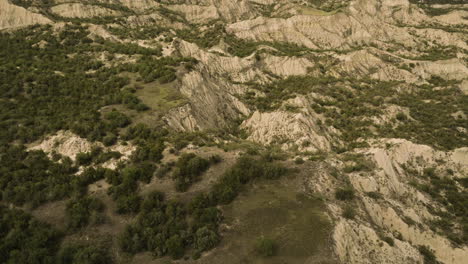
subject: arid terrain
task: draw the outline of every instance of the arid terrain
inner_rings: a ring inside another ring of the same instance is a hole
[[[0,263],[327,263],[422,263],[466,264],[468,259],[468,2],[458,0],[31,0],[0,0]]]

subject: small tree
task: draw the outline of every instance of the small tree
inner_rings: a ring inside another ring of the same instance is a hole
[[[195,240],[196,246],[198,250],[203,251],[208,250],[215,247],[219,242],[219,237],[215,232],[210,229],[206,227],[203,227],[198,229],[195,236]]]
[[[181,258],[184,254],[184,251],[183,242],[179,235],[174,235],[166,241],[166,245],[168,253],[173,259],[177,259]]]
[[[335,193],[335,198],[342,201],[349,200],[355,199],[354,198],[354,190],[350,187],[346,187],[348,188],[342,188],[338,189]]]
[[[264,257],[270,257],[275,255],[277,250],[277,248],[276,243],[271,239],[262,237],[258,239],[256,245],[256,249],[257,253]]]

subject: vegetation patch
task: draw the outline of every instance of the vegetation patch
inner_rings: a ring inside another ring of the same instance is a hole
[[[354,189],[350,188],[352,187],[346,187],[348,188],[343,188],[337,189],[337,191],[335,193],[335,198],[342,201],[350,200],[354,199],[355,195]]]
[[[95,198],[85,196],[70,200],[67,204],[66,208],[67,224],[68,228],[72,230],[77,230],[81,228],[85,227],[89,224],[99,224],[104,221],[104,217],[101,213],[104,208],[104,204],[99,200]]]
[[[163,84],[158,84],[157,82],[153,82],[139,86],[137,86],[136,95],[144,104],[148,106],[152,109],[164,112],[168,110],[182,105],[186,103],[187,99],[175,88],[173,84],[169,83]]]
[[[200,252],[211,249],[219,243],[220,239],[218,230],[222,215],[217,206],[221,204],[228,204],[239,194],[242,186],[257,178],[276,179],[287,171],[282,167],[263,160],[259,160],[252,157],[244,156],[239,159],[236,164],[223,175],[217,184],[215,184],[209,192],[200,194],[188,204],[175,200],[166,201],[163,194],[156,192],[149,195],[141,202],[138,209],[140,213],[137,217],[137,222],[128,226],[125,231],[120,237],[120,244],[123,251],[133,254],[144,251],[151,251],[155,257],[168,255],[175,259],[183,257],[189,249],[193,252],[195,257],[199,256]],[[181,158],[178,165],[184,171],[183,176],[196,172],[201,172],[199,164],[208,164],[207,160],[203,161],[195,156],[189,154]]]
[[[268,181],[259,181],[230,204],[222,207],[226,224],[232,228],[223,233],[223,239],[219,247],[203,259],[207,263],[216,263],[223,262],[229,264],[239,263],[243,261],[249,263],[271,263],[275,264],[286,263],[302,263],[313,260],[331,259],[332,253],[329,237],[331,230],[331,225],[324,213],[323,203],[318,200],[297,192],[294,184],[295,180],[287,176],[278,180]],[[224,258],[227,254],[233,255],[228,259]]]
[[[444,206],[446,210],[441,210],[434,206],[429,208],[431,212],[439,217],[439,219],[432,222],[431,227],[436,231],[441,231],[454,243],[458,245],[463,245],[468,243],[468,191],[466,190],[466,186],[460,185],[448,175],[436,170],[433,168],[425,168],[422,175],[413,175],[420,179],[410,183],[419,190],[428,194],[433,199]],[[411,173],[408,168],[406,172]]]
[[[203,158],[199,157],[192,153],[184,153],[178,160],[175,165],[175,169],[172,175],[176,182],[176,190],[181,191],[185,191],[195,182],[199,180],[200,175],[208,169],[210,165],[209,161]]]
[[[59,247],[62,235],[57,231],[48,225],[34,219],[29,215],[20,210],[10,209],[0,205],[0,263],[54,263],[54,257]]]

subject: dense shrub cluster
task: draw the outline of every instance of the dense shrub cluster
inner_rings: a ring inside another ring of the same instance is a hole
[[[418,249],[422,256],[423,256],[424,264],[440,264],[440,262],[439,262],[434,254],[434,253],[429,247],[421,245],[421,246],[418,247]]]
[[[335,198],[339,200],[345,201],[346,200],[350,200],[354,199],[355,196],[354,191],[355,190],[350,187],[346,187],[348,188],[341,188],[336,190],[335,194]]]
[[[149,183],[153,175],[155,168],[155,164],[144,162],[135,165],[131,165],[124,168],[117,172],[110,174],[106,179],[112,186],[109,188],[108,193],[116,202],[117,208],[117,212],[123,214],[134,214],[138,213],[140,209],[141,199],[137,194],[138,186],[138,182],[141,181]]]
[[[91,167],[87,168],[78,176],[74,175],[78,169],[69,158],[63,157],[58,161],[50,160],[44,152],[40,151],[31,151],[27,152],[23,146],[7,146],[1,148],[3,155],[0,156],[0,191],[2,195],[0,198],[5,201],[18,205],[29,204],[33,206],[39,205],[45,202],[59,200],[69,197],[76,196],[80,196],[86,193],[88,185],[99,180],[107,177],[115,172],[111,170],[98,167],[96,168]]]
[[[84,138],[103,141],[106,136],[106,145],[114,143],[120,128],[130,124],[129,119],[120,113],[111,113],[104,117],[98,112],[102,106],[114,104],[123,104],[132,109],[143,111],[148,109],[135,95],[124,88],[129,84],[129,78],[119,76],[118,73],[125,71],[135,72],[147,83],[158,79],[162,82],[170,82],[176,78],[174,67],[182,63],[195,63],[194,59],[180,58],[166,58],[156,59],[151,55],[160,55],[160,50],[153,50],[130,44],[116,43],[97,38],[93,40],[88,37],[89,31],[83,26],[67,24],[58,34],[52,34],[52,30],[49,26],[33,27],[13,32],[0,34],[0,61],[0,91],[2,103],[0,105],[0,144],[15,141],[30,142],[45,134],[54,132],[60,129],[70,130]],[[98,52],[135,54],[142,58],[137,61],[111,68],[107,67],[92,54]]]
[[[177,201],[166,201],[161,193],[155,192],[146,197],[141,204],[137,222],[128,226],[120,238],[121,247],[125,252],[134,253],[145,251],[150,251],[157,256],[169,255],[176,259],[182,257],[188,249],[194,249],[194,257],[199,256],[200,252],[208,250],[217,245],[220,240],[218,226],[222,218],[221,212],[215,206],[229,203],[242,191],[242,186],[255,179],[275,179],[286,173],[285,168],[271,162],[249,156],[242,156],[232,168],[227,171],[208,193],[201,193],[188,204]],[[185,164],[197,158],[191,155],[183,159]],[[191,168],[200,168],[198,165]]]
[[[62,235],[48,225],[35,220],[32,217],[20,210],[10,209],[0,205],[0,263],[22,263],[26,264],[39,263],[54,263],[54,257],[58,249]]]
[[[350,163],[351,163],[343,168],[343,172],[349,173],[361,171],[370,171],[374,168],[374,164],[370,161],[365,158],[364,155],[360,154],[348,154],[343,156],[343,161]]]
[[[454,84],[437,78],[431,80],[433,85],[420,86],[412,92],[404,93],[392,102],[401,106],[408,107],[410,111],[410,116],[416,121],[408,121],[401,124],[395,129],[388,127],[382,127],[383,133],[391,137],[400,137],[407,138],[416,142],[429,145],[448,150],[468,145],[468,134],[463,132],[460,128],[464,129],[468,129],[468,122],[453,115],[457,111],[468,112],[468,96],[463,94],[458,88],[451,86]],[[441,86],[445,89],[434,89]]]
[[[183,153],[176,163],[174,172],[173,173],[173,177],[176,183],[176,190],[181,191],[186,191],[194,182],[198,181],[201,174],[208,169],[210,165],[209,161],[196,155],[192,153]]]
[[[114,35],[119,37],[123,39],[152,39],[156,38],[162,34],[163,33],[168,32],[168,29],[157,26],[148,26],[138,27],[134,28],[134,27],[130,28],[117,26],[107,26],[107,30]]]
[[[120,237],[120,243],[123,251],[131,253],[136,253],[142,251],[150,251],[156,256],[170,255],[172,258],[176,259],[183,256],[187,248],[191,247],[198,251],[208,250],[217,245],[219,241],[219,236],[217,232],[218,223],[220,219],[220,213],[215,207],[207,208],[201,208],[191,207],[191,210],[184,204],[174,201],[165,201],[162,193],[154,192],[146,197],[142,203],[141,213],[139,215],[135,224],[129,225]],[[189,225],[188,217],[193,218]]]
[[[163,129],[151,129],[143,124],[138,124],[128,128],[126,132],[122,137],[126,140],[133,140],[137,147],[131,157],[132,164],[120,168],[116,171],[111,171],[105,175],[106,181],[112,185],[107,192],[116,202],[117,208],[117,212],[123,214],[135,214],[139,212],[142,199],[137,193],[139,181],[149,183],[151,180],[156,169],[156,164],[161,160],[164,147],[164,141],[168,132]]]
[[[271,239],[262,237],[256,241],[256,245],[255,248],[258,254],[259,254],[264,257],[270,257],[275,255],[277,251],[277,246],[275,242]]]
[[[415,142],[433,146],[437,148],[452,149],[468,145],[468,135],[462,131],[468,128],[468,124],[465,120],[454,115],[457,111],[467,112],[468,96],[463,94],[456,86],[457,81],[447,81],[443,79],[434,77],[428,80],[430,84],[418,86],[403,92],[398,92],[398,87],[403,84],[394,81],[386,82],[364,79],[345,78],[339,80],[333,77],[294,76],[265,85],[252,84],[252,88],[261,91],[264,96],[259,96],[254,92],[247,93],[244,100],[261,111],[270,111],[282,107],[283,102],[298,95],[303,95],[315,92],[329,99],[315,99],[311,106],[314,111],[326,117],[325,125],[334,127],[340,130],[342,140],[348,144],[347,148],[366,147],[366,142],[358,139],[376,136],[406,138]],[[384,108],[391,104],[408,108],[410,112],[408,116],[397,115],[395,119],[382,125],[374,123],[372,117],[380,118],[385,113]]]
[[[104,208],[104,204],[99,200],[92,197],[85,196],[81,197],[78,197],[71,200],[67,203],[66,207],[67,225],[70,230],[76,230],[86,226],[89,224],[98,224],[103,222],[103,216],[101,213]]]
[[[111,159],[117,159],[121,157],[121,153],[116,151],[112,151],[104,152],[102,148],[100,147],[93,147],[90,152],[83,152],[77,153],[76,158],[76,165],[81,166],[88,166],[92,164],[96,164],[95,165],[103,163]]]
[[[109,264],[114,263],[108,249],[106,245],[101,245],[101,243],[93,244],[89,244],[76,243],[72,244],[65,244],[58,254],[56,264],[69,264],[71,263],[75,264]]]
[[[100,243],[94,244],[66,244],[60,247],[64,235],[47,224],[37,221],[21,210],[13,209],[9,209],[0,205],[0,263],[10,263],[33,264],[39,263],[50,264],[65,264],[76,263],[99,264],[108,264],[113,263],[107,246]]]
[[[168,134],[167,130],[162,128],[160,129],[151,129],[147,126],[141,123],[129,128],[123,136],[123,139],[128,140],[133,140],[137,146],[137,150],[133,154],[131,158],[134,162],[150,161],[157,162],[161,160],[162,156],[162,152],[165,148],[164,143]]]
[[[432,212],[441,218],[433,222],[433,227],[442,230],[455,244],[464,244],[468,243],[468,191],[466,190],[466,186],[459,187],[457,182],[452,179],[450,175],[442,175],[433,168],[425,168],[422,175],[421,175],[425,181],[421,183],[413,182],[412,183],[415,187],[431,196],[435,200],[446,207],[446,211],[443,211],[437,208],[432,208]],[[455,227],[459,225],[459,229]]]
[[[276,179],[285,174],[287,169],[277,164],[263,160],[264,159],[257,160],[249,156],[244,156],[239,158],[236,164],[230,169],[220,178],[219,182],[214,185],[209,196],[209,198],[213,204],[227,204],[233,201],[238,194],[242,189],[243,186],[249,182],[256,179]]]
[[[78,191],[79,182],[82,179],[70,176],[77,171],[70,159],[65,159],[60,163],[53,162],[41,151],[34,151],[26,152],[24,147],[14,146],[6,146],[1,149],[2,154],[0,157],[0,190],[2,193],[1,199],[18,205],[30,202],[34,207],[44,202],[62,199],[73,193]]]

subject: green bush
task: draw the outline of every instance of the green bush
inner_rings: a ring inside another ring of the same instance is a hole
[[[185,191],[194,183],[199,180],[200,175],[208,169],[210,165],[209,161],[200,157],[199,157],[192,153],[183,153],[176,163],[175,168],[173,173],[173,177],[176,182],[176,191]]]
[[[371,198],[374,199],[382,199],[383,197],[383,195],[381,193],[377,192],[367,192],[366,195]]]
[[[344,188],[340,188],[336,190],[335,194],[335,198],[342,201],[350,200],[354,199],[355,195],[354,193],[354,189],[351,187],[348,187]]]
[[[274,256],[277,252],[277,246],[274,240],[268,238],[260,237],[256,242],[255,249],[257,253],[264,257],[269,257]]]
[[[87,153],[81,152],[76,155],[76,162],[78,166],[87,166],[91,164],[92,162],[92,156],[89,152]]]
[[[354,218],[356,214],[354,207],[353,207],[349,205],[347,205],[344,209],[342,215],[344,217],[348,219],[354,219]]]
[[[231,202],[241,190],[241,186],[256,178],[275,179],[286,173],[286,169],[280,166],[264,160],[248,156],[242,156],[231,169],[227,171],[208,193],[201,193],[194,197],[191,202],[186,204],[179,201],[165,201],[163,194],[156,192],[150,194],[143,199],[136,221],[127,227],[119,237],[119,245],[124,252],[133,254],[143,251],[150,251],[157,256],[169,255],[175,259],[181,258],[188,249],[194,250],[194,259],[203,252],[216,246],[220,240],[218,230],[222,215],[220,210],[216,208],[219,204]],[[186,165],[197,156],[187,154],[181,157],[179,166],[190,172],[199,171],[200,165]],[[125,194],[137,187],[118,187],[124,184],[120,179],[120,184],[112,192]],[[229,195],[224,191],[228,189]]]
[[[394,242],[393,238],[389,237],[384,237],[383,239],[388,245],[393,246],[394,246]]]
[[[0,190],[2,193],[2,200],[17,205],[22,205],[27,203],[33,206],[37,206],[45,202],[59,200],[73,195],[75,190],[80,190],[80,187],[85,179],[83,179],[74,175],[77,171],[70,159],[62,159],[61,163],[51,161],[43,151],[26,151],[25,146],[0,146],[0,152],[4,154],[0,159]]]
[[[0,205],[0,263],[22,263],[26,264],[41,263],[54,263],[54,257],[59,247],[62,236],[60,233],[50,226],[34,219],[29,215],[20,210],[8,208]]]
[[[439,260],[438,262],[433,252],[430,248],[426,246],[420,245],[418,248],[419,251],[424,258],[424,264],[440,264]]]
[[[98,216],[104,208],[104,204],[99,200],[95,198],[87,197],[81,197],[70,200],[67,204],[66,209],[67,227],[72,230],[76,230],[87,226],[90,222],[95,221],[95,222],[90,224],[99,224],[98,220],[102,219],[103,216]]]
[[[302,158],[298,157],[294,160],[295,164],[303,164],[304,162],[304,160]]]
[[[277,165],[263,159],[256,159],[251,156],[241,156],[234,166],[227,171],[213,187],[209,195],[215,204],[219,203],[224,204],[230,203],[238,194],[241,190],[242,186],[253,180],[258,178],[271,179],[276,179],[285,174],[287,171],[284,167]]]
[[[136,194],[125,194],[127,195],[122,195],[117,197],[116,204],[117,209],[116,212],[120,214],[137,214],[140,209],[141,198]]]
[[[222,157],[220,155],[216,154],[209,157],[209,162],[212,164],[216,164],[221,162],[222,161]]]
[[[166,245],[168,253],[173,259],[179,259],[182,257],[183,257],[185,249],[183,243],[183,242],[179,235],[175,235],[165,241],[167,242],[164,244]]]
[[[109,125],[113,128],[120,128],[128,126],[131,122],[130,118],[129,118],[125,115],[117,111],[113,110],[114,111],[109,112],[104,115],[105,119],[109,122]]]
[[[106,146],[110,146],[114,145],[117,141],[117,136],[113,134],[110,134],[106,135],[103,139],[103,144]]]
[[[374,164],[370,161],[366,159],[363,155],[355,154],[349,154],[344,156],[343,160],[346,161],[352,162],[352,164],[345,166],[343,169],[344,172],[349,173],[361,171],[370,171],[374,168]]]
[[[406,121],[407,119],[407,117],[404,113],[400,112],[398,114],[397,112],[396,118],[397,120],[402,121]]]
[[[67,244],[62,248],[58,254],[57,263],[60,264],[109,264],[114,263],[108,249],[106,245],[96,244]]]
[[[218,244],[220,240],[219,236],[215,231],[211,230],[205,226],[198,229],[195,234],[195,247],[200,251],[205,251],[213,248]]]

